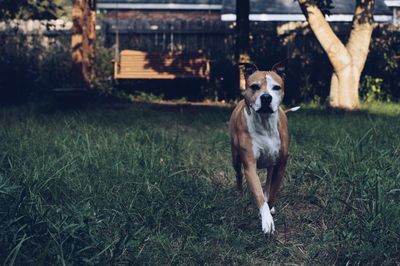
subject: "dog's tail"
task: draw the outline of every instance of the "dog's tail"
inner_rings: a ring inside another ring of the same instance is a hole
[[[302,107],[299,106],[295,106],[297,107],[293,107],[289,109],[285,110],[285,113],[292,112],[294,112],[300,109]]]

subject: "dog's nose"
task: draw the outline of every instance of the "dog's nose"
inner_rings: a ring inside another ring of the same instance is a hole
[[[272,96],[270,94],[266,93],[267,94],[264,94],[260,96],[262,105],[268,105],[270,104],[272,100]]]

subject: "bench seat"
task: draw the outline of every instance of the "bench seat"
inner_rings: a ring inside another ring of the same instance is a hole
[[[182,79],[191,78],[209,79],[209,66],[210,62],[202,51],[186,53],[178,52],[169,52],[165,53],[157,52],[146,52],[135,50],[122,50],[119,56],[119,60],[114,62],[114,79],[175,79],[180,78]]]

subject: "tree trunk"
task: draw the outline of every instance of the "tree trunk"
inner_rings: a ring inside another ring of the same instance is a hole
[[[94,44],[96,37],[96,32],[95,28],[96,24],[95,0],[73,0],[73,5],[72,14],[73,24],[71,42],[72,51],[73,73],[74,86],[93,88],[93,82],[95,74],[94,69],[94,59],[95,53]]]
[[[333,72],[331,81],[330,92],[330,107],[337,108],[349,110],[354,110],[359,109],[359,97],[358,93],[360,73],[357,73],[351,64],[343,69],[339,72]]]
[[[301,8],[311,28],[327,55],[333,67],[333,72],[331,80],[330,95],[330,103],[331,107],[349,110],[354,110],[359,108],[359,85],[361,73],[364,67],[367,56],[373,28],[373,14],[374,0],[356,0],[356,7],[354,13],[352,28],[348,42],[346,46],[340,41],[333,31],[317,6],[310,0],[298,0]]]

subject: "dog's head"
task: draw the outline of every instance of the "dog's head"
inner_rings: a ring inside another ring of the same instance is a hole
[[[274,65],[271,71],[259,71],[255,65],[246,63],[238,65],[243,69],[246,81],[246,85],[242,92],[248,107],[258,113],[273,113],[278,111],[281,102],[284,96],[284,82],[285,62],[281,62],[275,65]]]

